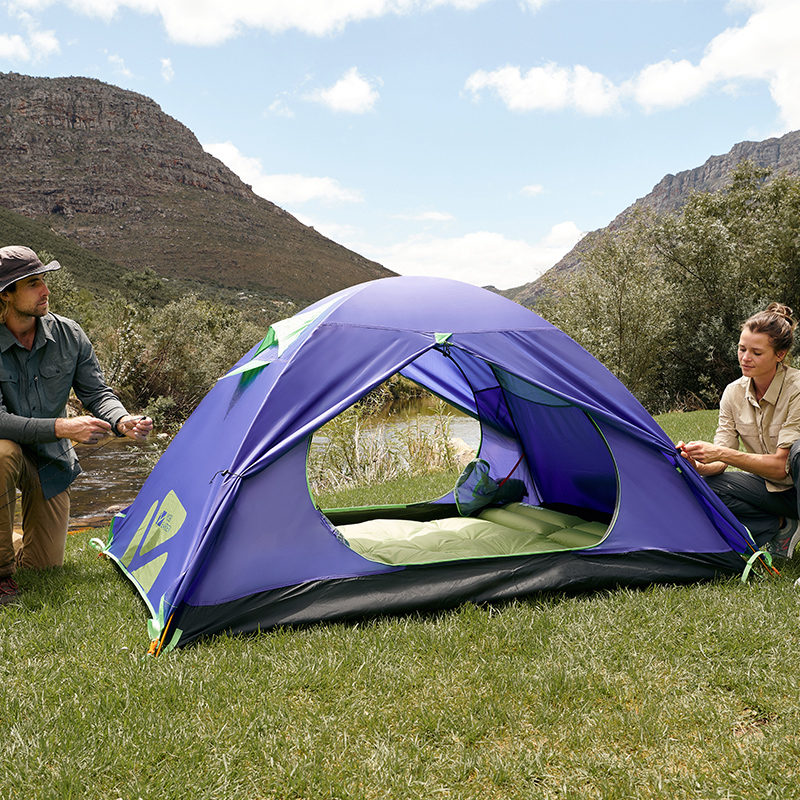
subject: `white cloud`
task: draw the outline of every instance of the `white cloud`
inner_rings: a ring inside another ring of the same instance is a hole
[[[727,30],[712,41],[699,65],[711,78],[722,82],[760,80],[767,81],[773,101],[777,104],[787,129],[800,128],[800,5],[794,0],[749,0],[745,5],[754,8],[755,12],[743,27]]]
[[[17,18],[26,30],[26,35],[22,36],[18,34],[0,34],[0,60],[16,63],[25,62],[40,62],[51,56],[60,53],[60,44],[53,31],[43,31],[39,29],[37,20],[30,13],[9,3],[9,15]]]
[[[250,184],[256,194],[282,206],[317,201],[338,203],[345,202],[360,202],[364,199],[360,192],[344,188],[335,179],[327,177],[314,177],[295,174],[264,174],[261,159],[244,156],[232,142],[203,144],[205,150],[223,162],[246,183]]]
[[[558,258],[567,253],[582,238],[583,234],[572,221],[566,221],[555,225],[543,240],[543,243],[546,247],[564,251]]]
[[[788,130],[800,127],[800,5],[794,0],[740,0],[740,5],[754,10],[744,26],[727,29],[712,40],[699,63],[663,61],[643,69],[632,84],[635,98],[647,110],[670,108],[689,102],[714,86],[721,86],[725,91],[734,92],[740,84],[752,81],[766,82]]]
[[[161,62],[161,73],[162,77],[166,82],[170,82],[174,77],[175,74],[171,59],[167,58],[162,58],[160,64]]]
[[[545,192],[543,185],[533,184],[523,187],[520,191],[520,194],[530,197],[537,196]]]
[[[690,102],[716,87],[734,93],[741,84],[753,81],[766,82],[788,130],[800,127],[800,4],[795,0],[738,0],[738,5],[753,10],[744,26],[728,28],[710,41],[702,58],[695,64],[687,60],[674,61],[667,59],[645,66],[629,80],[616,84],[605,76],[581,65],[566,67],[554,64],[531,68],[526,73],[518,66],[508,65],[492,71],[478,70],[468,77],[464,88],[477,100],[485,90],[496,93],[511,111],[557,111],[572,109],[588,115],[608,114],[620,110],[623,102],[632,100],[647,112],[678,107]]]
[[[464,86],[477,99],[485,89],[494,90],[511,111],[528,111],[537,110],[556,111],[571,108],[590,115],[597,115],[611,112],[618,106],[619,92],[607,78],[580,65],[567,69],[551,63],[541,67],[534,67],[523,74],[519,67],[508,66],[489,72],[480,70],[470,75]]]
[[[28,62],[33,58],[31,49],[29,45],[21,36],[17,35],[0,34],[0,56],[3,60],[11,62]]]
[[[70,0],[66,0],[72,10],[110,21],[122,7],[142,13],[160,15],[168,35],[174,42],[202,46],[219,44],[236,36],[246,28],[278,33],[293,29],[315,36],[326,36],[340,31],[351,23],[393,14],[399,16],[425,12],[439,6],[450,6],[460,10],[472,10],[491,0],[202,0]],[[47,8],[58,0],[9,0],[14,7],[37,9]],[[535,11],[545,0],[524,0]]]
[[[667,60],[649,66],[642,70],[632,85],[633,94],[638,103],[648,111],[658,107],[668,108],[681,106],[694,99],[706,90],[710,82],[709,76],[700,68],[685,60],[674,62]]]
[[[327,177],[315,177],[296,174],[273,174],[271,175],[262,175],[257,183],[253,183],[253,188],[256,193],[278,204],[286,204],[303,203],[311,201],[318,201],[339,203],[344,202],[362,202],[364,198],[360,192],[344,188],[334,179]]]
[[[376,248],[362,242],[346,245],[401,275],[419,275],[454,278],[480,286],[493,285],[500,289],[516,287],[535,280],[568,252],[581,237],[581,233],[573,222],[565,222],[555,226],[541,242],[533,244],[520,240],[509,239],[501,234],[485,231],[474,232],[458,238],[417,237],[385,248]]]
[[[114,67],[116,71],[126,77],[132,77],[133,73],[126,67],[123,58],[116,54],[108,54],[106,50],[109,63]]]
[[[337,112],[363,113],[371,110],[379,98],[379,93],[370,82],[361,76],[356,67],[352,67],[332,87],[324,89],[316,89],[303,96],[308,100],[320,103]]]
[[[43,60],[50,56],[60,53],[60,45],[53,31],[41,31],[36,29],[32,29],[29,34],[30,41],[32,49],[35,54],[35,60]]]
[[[154,3],[140,2],[127,3],[114,0],[69,0],[69,4],[72,9],[88,16],[99,17],[108,22],[115,16],[117,9],[121,6],[127,6],[142,11],[147,10],[154,11]]]

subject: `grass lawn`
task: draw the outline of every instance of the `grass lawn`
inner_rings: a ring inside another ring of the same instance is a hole
[[[146,612],[125,578],[87,546],[94,532],[71,535],[64,569],[18,575],[25,590],[23,605],[0,609],[2,772],[0,795],[5,800],[85,798],[164,800],[287,798],[604,798],[799,798],[800,790],[800,591],[793,586],[800,564],[790,564],[776,580],[737,581],[572,595],[548,595],[485,607],[465,606],[450,612],[267,632],[251,637],[218,637],[155,659],[147,657]],[[708,415],[682,414],[660,420],[674,438],[698,438],[710,423]]]
[[[699,440],[712,441],[717,426],[718,412],[714,411],[700,411],[685,413],[678,413],[666,414],[655,417],[656,420],[674,442]]]

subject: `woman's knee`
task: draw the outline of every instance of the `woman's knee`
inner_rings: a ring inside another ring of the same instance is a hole
[[[746,491],[754,486],[759,486],[763,484],[763,480],[749,473],[739,472],[723,472],[705,478],[706,482],[718,495],[725,494],[732,494],[735,496],[740,496],[742,491]]]
[[[789,451],[787,462],[787,472],[792,475],[793,480],[796,487],[800,482],[800,440],[796,440],[792,445]]]

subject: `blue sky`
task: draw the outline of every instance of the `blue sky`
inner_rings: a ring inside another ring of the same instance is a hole
[[[402,274],[434,274],[507,289],[534,280],[571,248],[582,233],[604,226],[666,175],[698,166],[743,140],[761,140],[800,128],[800,2],[793,0],[279,0],[0,0],[0,71],[50,77],[90,76],[146,95],[193,131],[201,143],[262,195],[336,241]]]

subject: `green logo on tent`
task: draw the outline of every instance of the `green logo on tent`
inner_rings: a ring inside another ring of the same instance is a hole
[[[179,531],[186,518],[186,511],[174,491],[170,490],[156,511],[157,503],[153,503],[132,539],[120,561],[126,568],[130,565],[137,552],[144,555],[171,538]],[[163,553],[136,569],[132,574],[145,591],[149,591],[167,560],[168,553]]]
[[[160,507],[147,534],[141,549],[141,554],[143,555],[176,534],[185,520],[186,512],[175,493],[170,490]]]

